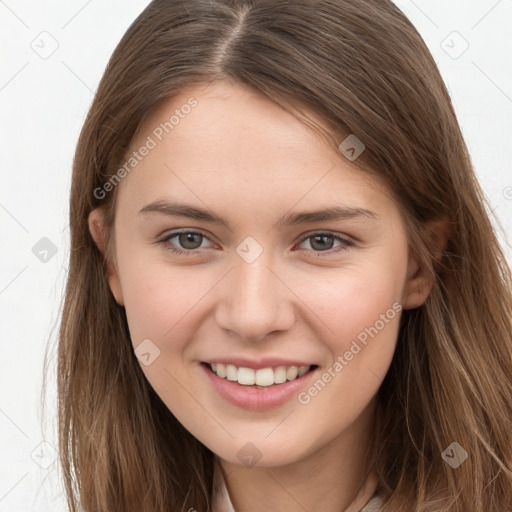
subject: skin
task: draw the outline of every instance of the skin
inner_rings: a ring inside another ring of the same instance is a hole
[[[431,285],[409,249],[404,222],[389,190],[383,184],[354,168],[352,163],[281,107],[249,90],[226,82],[189,87],[154,111],[141,127],[131,150],[141,147],[156,127],[193,96],[199,103],[118,185],[114,232],[115,260],[109,263],[108,281],[116,301],[125,307],[133,348],[148,338],[160,349],[160,356],[149,366],[140,365],[150,383],[174,415],[198,439],[218,456],[233,503],[238,512],[254,512],[263,510],[296,511],[344,510],[354,498],[367,469],[363,455],[372,434],[375,396],[394,355],[400,312],[305,406],[294,398],[278,408],[254,412],[236,407],[219,396],[203,374],[199,362],[230,355],[295,357],[327,369],[365,328],[371,326],[397,302],[407,309],[423,304]],[[275,220],[284,213],[322,209],[332,205],[369,209],[377,216],[320,222],[277,228]],[[205,221],[154,213],[139,214],[144,205],[162,199],[173,199],[215,212],[230,221],[231,229]],[[264,250],[256,260],[248,264],[235,250],[250,235]],[[90,231],[100,250],[105,252],[101,208],[89,214]],[[236,454],[248,441],[255,445],[262,456],[254,467],[243,466]],[[335,253],[342,243],[328,236],[324,251],[311,236],[326,231],[353,241],[353,245]],[[156,242],[180,227],[206,235],[191,240],[175,237],[164,245]],[[171,246],[194,253],[188,256],[171,253]]]

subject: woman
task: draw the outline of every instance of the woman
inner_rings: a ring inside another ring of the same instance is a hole
[[[155,1],[136,19],[114,51],[84,125],[76,151],[70,205],[71,259],[59,344],[60,449],[70,510],[134,511],[195,510],[252,512],[257,510],[402,511],[439,510],[484,512],[510,510],[512,503],[512,410],[511,275],[495,234],[446,88],[424,41],[398,8],[388,1]]]

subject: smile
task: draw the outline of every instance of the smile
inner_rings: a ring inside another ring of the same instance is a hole
[[[300,378],[312,368],[316,367],[316,365],[292,366],[284,366],[261,368],[256,370],[246,367],[238,367],[232,364],[213,363],[209,364],[211,369],[218,377],[233,381],[245,386],[265,387],[280,384]]]
[[[283,366],[260,368],[256,370],[248,367],[238,367],[232,364],[212,363],[202,362],[199,366],[204,376],[218,395],[231,404],[243,409],[255,411],[262,411],[279,407],[289,401],[310,384],[318,375],[321,368],[317,365]]]

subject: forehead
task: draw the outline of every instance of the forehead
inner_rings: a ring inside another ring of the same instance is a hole
[[[361,206],[361,201],[368,205],[385,199],[383,184],[354,166],[315,132],[282,107],[253,91],[224,82],[216,82],[210,85],[197,85],[187,88],[155,109],[139,129],[128,156],[137,153],[133,168],[120,184],[120,200],[135,207],[169,194],[191,198],[196,201],[222,203],[224,207],[234,204],[257,207],[301,201],[301,206],[316,206],[330,198],[348,206]],[[321,125],[321,119],[308,111],[308,116]]]
[[[319,152],[325,153],[327,149],[315,133],[282,107],[269,99],[251,90],[222,81],[207,85],[198,85],[190,87],[158,106],[142,126],[134,146],[138,145],[149,134],[158,145],[157,154],[184,149],[193,149],[197,158],[215,152],[216,160],[210,164],[214,167],[220,167],[224,160],[229,162],[238,157],[244,157],[251,161],[264,162],[282,155],[287,159],[313,160],[317,155],[308,156],[315,146],[315,154]],[[310,116],[319,122],[318,117],[310,112]]]

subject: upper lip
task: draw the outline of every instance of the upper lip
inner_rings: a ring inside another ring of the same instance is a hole
[[[218,358],[214,358],[204,362],[211,364],[215,363],[225,364],[223,365],[231,364],[239,368],[242,367],[250,368],[255,370],[268,367],[289,366],[295,366],[299,367],[304,366],[317,366],[311,363],[273,357],[269,357],[255,360],[243,357],[230,357],[224,358],[220,357]]]

